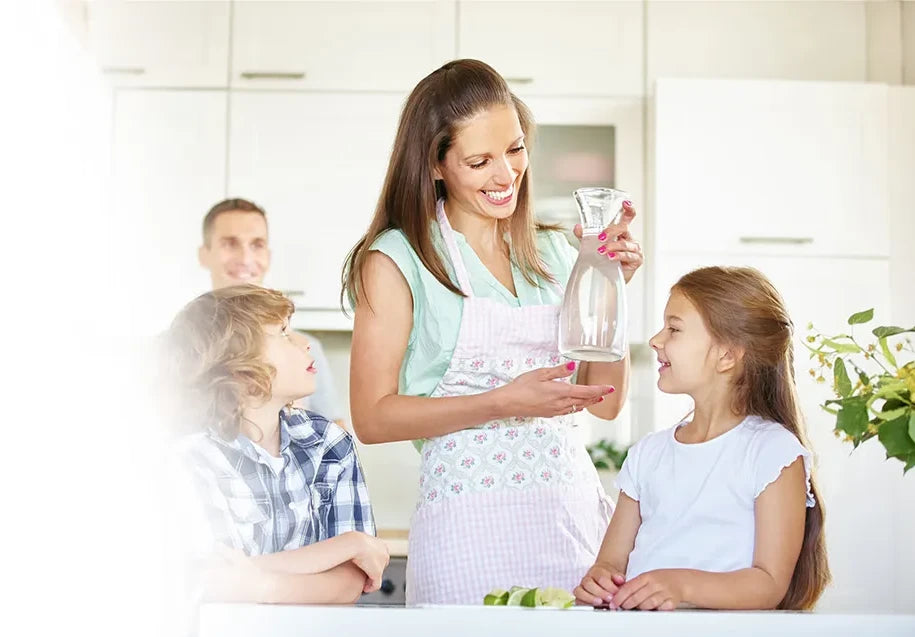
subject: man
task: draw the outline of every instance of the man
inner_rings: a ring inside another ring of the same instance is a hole
[[[262,208],[245,199],[233,198],[219,202],[210,209],[203,221],[203,242],[198,251],[198,259],[201,265],[209,271],[213,289],[242,284],[261,285],[270,265],[270,254],[266,213]],[[303,406],[343,425],[343,414],[328,363],[320,343],[315,337],[306,334],[318,373],[315,392]],[[304,340],[298,332],[292,331],[293,338]]]

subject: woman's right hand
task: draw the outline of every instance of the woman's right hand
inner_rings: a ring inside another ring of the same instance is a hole
[[[500,393],[500,410],[508,416],[537,417],[550,417],[575,413],[603,400],[603,397],[616,390],[610,385],[579,385],[556,381],[571,376],[575,369],[575,362],[570,362],[555,367],[543,368],[519,375],[514,381],[495,391]]]
[[[587,572],[579,585],[573,592],[578,602],[584,605],[599,606],[607,605],[625,582],[625,576],[617,570],[596,562]]]
[[[389,562],[389,553],[387,545],[384,541],[368,534],[352,530],[348,534],[352,543],[353,556],[350,560],[366,574],[366,581],[364,592],[372,592],[379,589],[382,581],[382,574]]]

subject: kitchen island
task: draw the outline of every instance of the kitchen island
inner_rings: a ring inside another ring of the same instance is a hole
[[[641,637],[707,637],[743,635],[786,637],[796,635],[805,637],[914,636],[915,632],[915,615],[895,614],[852,614],[773,612],[730,612],[685,610],[670,612],[631,612],[596,610],[584,607],[565,610],[472,606],[449,606],[405,608],[288,606],[245,604],[207,604],[200,609],[198,637],[292,637],[315,636],[338,637],[360,636],[383,637],[476,637],[517,635],[521,636],[576,637],[622,636]]]

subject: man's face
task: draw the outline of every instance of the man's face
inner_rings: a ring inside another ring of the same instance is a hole
[[[213,223],[208,242],[199,248],[198,256],[200,264],[210,272],[213,289],[242,284],[261,284],[270,264],[270,253],[267,241],[267,225],[263,216],[256,212],[230,211],[218,215]]]

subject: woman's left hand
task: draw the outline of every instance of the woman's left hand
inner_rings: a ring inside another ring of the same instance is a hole
[[[598,237],[601,242],[599,250],[611,260],[619,260],[625,280],[627,284],[644,261],[641,245],[632,236],[629,231],[629,225],[636,216],[636,212],[630,201],[624,201],[622,207],[623,211],[619,223],[608,226]],[[582,235],[581,225],[577,224],[574,229],[575,236],[581,239]]]
[[[646,572],[625,582],[614,595],[609,604],[611,608],[629,610],[633,609],[646,610],[672,610],[678,607],[683,600],[683,571],[671,569]]]

